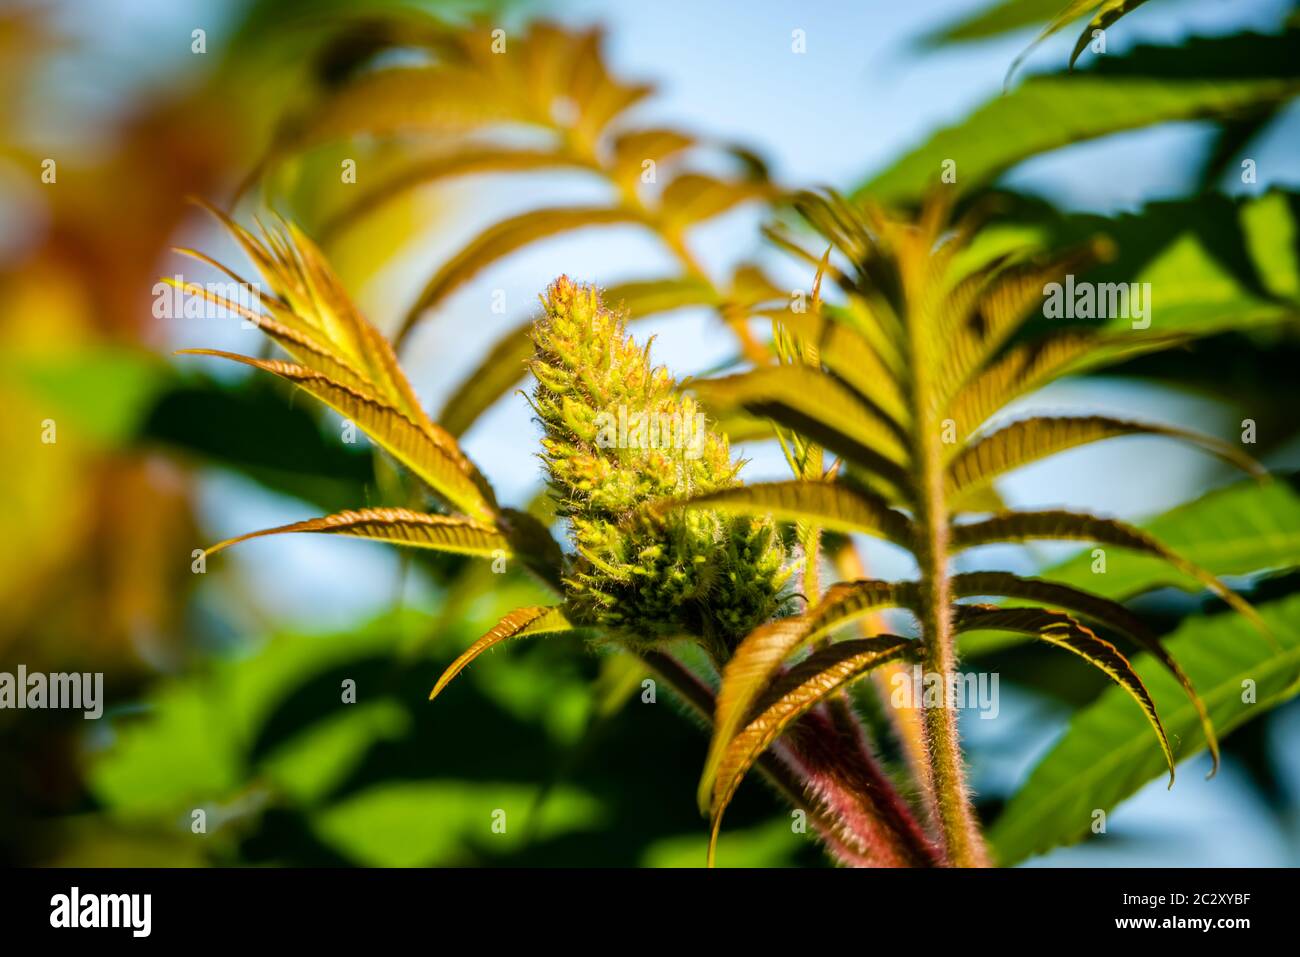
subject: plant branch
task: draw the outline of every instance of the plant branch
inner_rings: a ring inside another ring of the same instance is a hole
[[[956,665],[955,639],[951,618],[951,597],[948,570],[948,513],[945,499],[941,425],[934,417],[925,369],[928,356],[914,344],[913,362],[916,368],[915,439],[914,451],[917,479],[916,522],[919,534],[915,549],[920,571],[920,625],[924,642],[923,668],[927,678],[937,675],[944,693],[938,706],[924,706],[923,715],[929,782],[946,860],[952,866],[986,866],[987,856],[965,780],[964,761],[959,738],[957,716],[949,690],[953,687]]]
[[[847,747],[842,733],[823,715],[812,713],[799,720],[786,739],[760,757],[755,766],[789,803],[805,812],[836,862],[851,866],[931,866],[936,863],[932,848],[887,779],[869,756]],[[638,656],[668,684],[706,726],[713,722],[714,693],[670,654],[650,650]],[[853,742],[860,749],[862,741]]]

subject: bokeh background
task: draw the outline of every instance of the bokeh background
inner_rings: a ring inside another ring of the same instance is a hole
[[[541,596],[526,578],[406,558],[381,545],[302,535],[251,542],[191,572],[191,550],[243,532],[381,500],[392,481],[365,446],[342,443],[338,422],[270,382],[170,351],[193,346],[258,352],[258,335],[234,321],[153,317],[156,278],[195,270],[169,248],[192,245],[243,267],[235,248],[186,197],[226,204],[266,152],[279,125],[326,88],[359,16],[422,11],[446,23],[520,31],[539,18],[605,29],[604,56],[615,74],[658,87],[631,115],[753,150],[780,185],[857,187],[931,135],[999,96],[1007,66],[1059,3],[928,0],[924,3],[606,2],[415,3],[284,0],[57,0],[0,7],[0,449],[0,670],[104,671],[109,709],[98,723],[62,712],[0,712],[0,857],[41,864],[699,865],[706,835],[693,798],[706,738],[666,697],[644,705],[637,670],[566,635],[485,657],[433,707],[424,701],[439,669],[505,611]],[[1172,792],[1156,781],[1113,812],[1105,837],[1034,860],[1032,864],[1276,866],[1300,864],[1300,705],[1294,702],[1233,734],[1218,778],[1184,773]],[[1192,120],[1156,123],[1032,157],[998,179],[1001,190],[1068,215],[1124,216],[1209,189],[1232,198],[1300,190],[1300,106],[1285,100],[1233,123]],[[541,203],[598,201],[608,187],[573,172],[481,177],[421,188],[375,211],[326,245],[332,262],[368,316],[390,330],[432,270],[489,223]],[[427,314],[402,355],[421,400],[436,411],[559,272],[608,285],[662,271],[671,264],[660,243],[631,227],[583,231],[528,248],[494,265]],[[1280,473],[1300,464],[1294,332],[1245,350],[1225,336],[1159,385],[1119,375],[1063,382],[1044,399],[1232,434],[1244,410],[1274,424],[1264,460]],[[1084,508],[1141,521],[1232,479],[1204,457],[1157,441],[1133,439],[1064,455],[1002,483],[1006,500]],[[991,818],[1096,685],[1048,676],[1038,658],[1001,658],[1001,716],[964,724],[981,812]],[[1108,33],[1108,57],[1151,43],[1196,56],[1196,41],[1253,32],[1281,36],[1294,5],[1284,0],[1154,0]],[[540,488],[534,427],[524,400],[507,394],[465,433],[465,447],[510,504],[527,503]],[[820,865],[821,855],[757,781],[748,783],[728,818],[723,865]],[[736,341],[707,309],[686,309],[638,323],[659,361],[686,375],[734,362]],[[766,209],[741,206],[693,235],[696,257],[716,271],[756,258],[796,288],[809,277],[762,240]],[[337,146],[288,162],[260,195],[308,226],[339,200]],[[1024,72],[1060,72],[1075,34],[1070,30],[1035,51]],[[1026,11],[1018,28],[946,31],[1000,5]],[[1023,571],[1068,557],[1069,548],[997,556]],[[780,454],[755,444],[749,476],[780,476]],[[873,569],[907,574],[897,555],[866,545]],[[1176,615],[1186,597],[1154,595],[1153,612]],[[1237,159],[1255,159],[1257,182],[1240,182]],[[358,703],[339,707],[343,680],[357,682]],[[39,442],[44,419],[58,422],[57,444]],[[507,834],[491,832],[492,810],[507,811]],[[191,832],[193,809],[206,810],[207,833]],[[40,181],[44,159],[57,160],[56,182]],[[791,54],[794,29],[805,31],[807,53]]]

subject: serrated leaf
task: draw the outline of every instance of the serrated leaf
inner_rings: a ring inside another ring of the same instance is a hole
[[[975,572],[951,576],[950,583],[954,597],[995,596],[1026,600],[1055,607],[1066,612],[1077,614],[1103,625],[1125,636],[1159,661],[1180,684],[1200,717],[1202,729],[1213,758],[1212,775],[1218,771],[1219,751],[1217,737],[1204,704],[1182,668],[1140,618],[1123,606],[1111,600],[1061,583],[1019,576],[1003,572]]]
[[[324,533],[384,541],[394,544],[481,557],[490,557],[498,553],[509,555],[511,551],[508,541],[495,527],[463,518],[415,512],[404,508],[363,508],[249,533],[218,543],[205,550],[209,556],[240,542],[271,535],[298,533]]]
[[[1239,575],[1300,566],[1300,496],[1290,482],[1279,478],[1264,484],[1243,481],[1212,492],[1143,523],[1144,531],[1187,559],[1219,576]],[[1112,598],[1123,599],[1162,585],[1198,589],[1201,580],[1175,570],[1160,558],[1139,553],[1107,554],[1104,574],[1093,572],[1094,557],[1085,553],[1047,570],[1044,574],[1055,580],[1070,583]]]
[[[437,431],[425,428],[376,396],[351,388],[303,366],[277,360],[263,360],[217,350],[184,350],[178,354],[215,356],[242,363],[284,378],[315,396],[344,417],[354,422],[381,447],[409,469],[450,504],[471,517],[484,521],[492,521],[497,506],[487,486],[450,437],[440,438]]]
[[[356,387],[355,377],[362,379],[363,391],[374,394],[435,436],[436,428],[429,422],[386,337],[362,316],[314,243],[295,224],[283,222],[269,231],[259,223],[260,239],[213,206],[205,207],[220,220],[260,271],[275,295],[257,294],[277,324],[297,333],[297,338],[286,334],[286,330],[268,328],[268,332],[310,368],[329,376],[343,371],[342,384]],[[208,257],[188,252],[205,261]]]
[[[485,651],[507,640],[537,634],[558,632],[571,630],[573,626],[565,617],[561,609],[557,607],[535,606],[516,610],[508,614],[466,650],[443,672],[430,693],[429,700],[435,699],[455,677]]]
[[[905,487],[908,456],[894,426],[886,416],[829,376],[803,365],[783,365],[757,369],[731,377],[693,382],[692,386],[707,405],[725,411],[737,407],[753,415],[768,417],[782,425],[804,434],[826,448],[877,473],[899,487]]]
[[[1041,309],[1045,286],[1075,271],[1082,271],[1105,254],[1105,245],[1098,241],[1057,256],[1047,263],[1029,262],[1008,265],[998,262],[960,281],[939,307],[940,314],[931,333],[936,341],[936,351],[940,353],[938,381],[944,401],[953,395],[990,361],[1030,316],[1035,306]]]
[[[1096,415],[1071,417],[1035,417],[1016,421],[964,447],[949,464],[946,486],[949,497],[985,485],[995,477],[1070,448],[1114,437],[1138,435],[1161,436],[1189,442],[1241,469],[1262,478],[1268,475],[1259,464],[1238,449],[1216,438],[1174,427],[1130,421]]]
[[[1187,340],[1182,335],[1112,335],[1076,332],[1064,332],[1014,346],[964,385],[949,403],[949,417],[954,421],[959,438],[964,438],[977,430],[993,415],[1014,399],[1034,391],[1063,376],[1093,370],[1147,353],[1168,348]]]
[[[743,778],[761,754],[775,742],[791,723],[841,688],[878,666],[903,657],[914,642],[891,634],[838,642],[817,652],[779,678],[755,708],[755,715],[729,743],[719,765],[711,803],[712,826],[708,858],[712,865],[722,818]]]
[[[541,239],[590,227],[642,223],[642,217],[636,212],[620,207],[560,207],[532,210],[493,224],[468,243],[435,273],[422,290],[402,321],[397,336],[399,343],[424,312],[432,308],[480,271],[505,256]]]
[[[1038,764],[989,831],[989,838],[1000,865],[1007,866],[1087,835],[1095,808],[1108,812],[1158,774],[1163,761],[1146,728],[1122,693],[1110,690],[1073,718],[1065,733]],[[1259,610],[1280,647],[1271,647],[1247,624],[1231,614],[1187,619],[1165,642],[1166,649],[1179,660],[1200,692],[1215,726],[1222,735],[1294,696],[1300,685],[1300,595],[1260,605]],[[1198,753],[1202,745],[1198,717],[1176,681],[1143,655],[1133,661],[1157,705],[1179,761]],[[1257,698],[1243,701],[1244,681],[1252,681]]]
[[[809,523],[831,531],[858,532],[876,536],[909,548],[913,544],[914,533],[911,521],[902,513],[892,508],[881,497],[839,483],[789,480],[740,486],[683,500],[670,500],[660,503],[656,507],[684,507],[758,516],[769,516],[778,520]]]
[[[1146,532],[1118,520],[1061,510],[1011,512],[975,523],[954,525],[950,534],[953,551],[995,542],[1019,542],[1035,540],[1086,540],[1128,549],[1158,558],[1204,585],[1237,611],[1262,628],[1258,615],[1250,604],[1226,587],[1216,576],[1172,551]]]
[[[899,585],[881,581],[861,581],[833,585],[818,605],[804,615],[782,619],[761,626],[746,636],[724,668],[717,698],[713,733],[697,793],[701,810],[707,812],[714,805],[712,796],[718,770],[732,740],[740,729],[755,702],[790,656],[855,619],[877,610],[898,606],[904,602]]]
[[[862,335],[821,311],[797,313],[788,310],[780,313],[767,313],[770,318],[778,322],[792,334],[815,347],[822,362],[861,396],[901,427],[911,420],[901,387],[888,367]]]
[[[1129,694],[1137,703],[1155,731],[1168,766],[1170,788],[1174,784],[1175,762],[1167,735],[1154,703],[1141,679],[1124,656],[1110,643],[1099,637],[1067,615],[1042,609],[958,606],[954,624],[958,632],[977,630],[1005,630],[1030,635],[1074,653],[1102,671]]]

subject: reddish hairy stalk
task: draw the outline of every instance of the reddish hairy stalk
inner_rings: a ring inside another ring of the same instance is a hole
[[[847,866],[935,866],[938,856],[901,797],[871,755],[859,726],[847,730],[837,726],[820,708],[799,719],[779,744],[760,757],[756,767],[794,807],[807,811],[811,823],[836,861]],[[661,652],[645,652],[641,656],[706,724],[713,720],[714,693],[674,658]]]
[[[929,764],[922,718],[919,709],[892,707],[891,692],[900,678],[907,678],[909,666],[890,662],[874,670],[871,677],[885,714],[904,755],[913,781],[919,784],[920,802],[931,823],[938,821],[938,813],[929,779]],[[849,539],[835,552],[834,563],[841,580],[848,581],[867,579],[871,576],[858,547]],[[883,617],[878,611],[865,617],[860,626],[860,633],[864,637],[889,631]]]
[[[869,867],[925,867],[938,865],[937,852],[869,749],[859,722],[842,700],[806,714],[792,729],[790,746],[809,793],[831,812],[840,840],[856,850]]]

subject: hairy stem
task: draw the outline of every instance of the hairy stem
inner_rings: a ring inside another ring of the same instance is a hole
[[[937,676],[943,693],[937,706],[922,705],[928,772],[927,778],[946,864],[963,867],[984,866],[989,862],[967,787],[956,713],[949,690],[953,688],[957,660],[951,614],[951,593],[948,566],[949,515],[945,494],[944,428],[937,398],[942,388],[930,380],[930,370],[941,367],[932,353],[933,342],[923,324],[914,316],[907,324],[912,372],[912,451],[915,486],[914,508],[917,539],[914,549],[919,567],[920,606],[918,614],[923,642],[923,669],[927,680]]]
[[[898,663],[889,663],[872,671],[873,682],[886,716],[905,758],[907,767],[918,786],[930,820],[938,820],[938,811],[933,800],[933,789],[930,783],[925,731],[921,714],[915,709],[894,707],[890,706],[892,690],[899,680],[906,680],[911,666]],[[845,581],[863,580],[871,575],[855,543],[848,539],[836,552],[833,559],[839,578]],[[860,625],[860,632],[864,638],[887,631],[886,623],[882,615],[877,612],[866,616]]]
[[[966,783],[956,713],[948,690],[952,688],[956,669],[955,639],[951,617],[951,593],[947,566],[948,546],[948,517],[943,491],[942,455],[937,422],[931,424],[927,415],[918,419],[918,473],[921,478],[917,514],[920,535],[916,550],[920,571],[920,622],[924,643],[923,666],[926,676],[938,675],[943,693],[938,706],[924,706],[923,717],[930,783],[946,860],[951,866],[986,866],[987,856]]]
[[[824,715],[814,712],[799,720],[789,735],[760,758],[756,767],[792,806],[805,811],[833,859],[849,866],[935,866],[936,854],[888,779],[864,748],[865,741],[848,736]],[[660,651],[642,652],[639,657],[663,679],[706,726],[713,720],[714,696],[711,690],[675,658]]]

